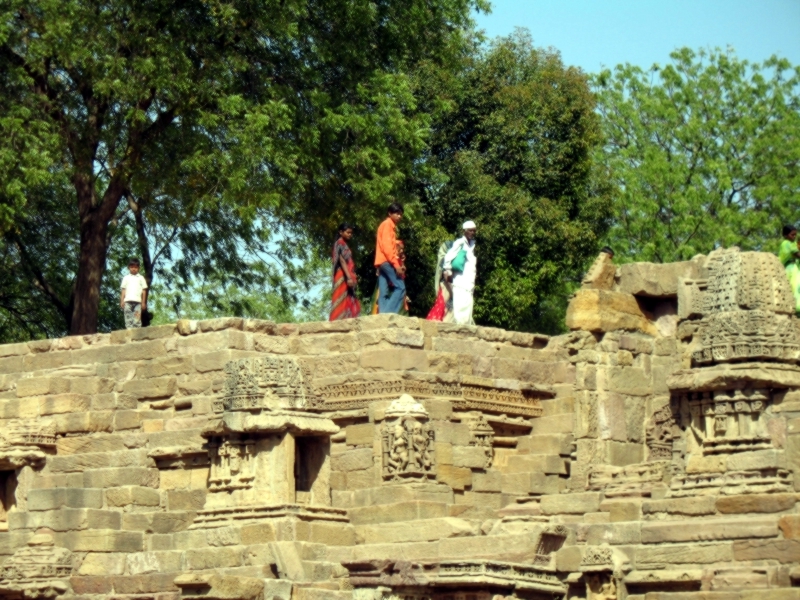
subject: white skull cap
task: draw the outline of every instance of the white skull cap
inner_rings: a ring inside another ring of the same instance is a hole
[[[464,230],[471,229],[476,229],[476,225],[473,220],[469,220],[464,223],[462,227]]]

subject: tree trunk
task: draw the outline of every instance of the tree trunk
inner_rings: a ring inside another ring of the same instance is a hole
[[[73,308],[70,335],[81,335],[97,333],[101,281],[105,268],[108,247],[107,236],[109,224],[115,213],[124,189],[119,179],[112,179],[99,205],[94,205],[91,178],[76,177],[75,183],[80,214],[80,251],[77,275],[73,295]]]

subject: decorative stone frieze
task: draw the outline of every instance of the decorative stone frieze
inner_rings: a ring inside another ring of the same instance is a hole
[[[399,372],[396,379],[349,381],[322,384],[315,387],[315,395],[308,405],[310,409],[328,412],[363,409],[375,400],[396,398],[402,395],[409,395],[417,399],[440,398],[449,400],[457,410],[469,411],[479,410],[483,412],[531,417],[541,416],[542,412],[540,399],[553,397],[553,392],[548,386],[526,385],[515,389],[501,387],[502,383],[491,379],[470,378],[470,382],[454,381],[430,381],[403,377]]]
[[[672,469],[672,462],[662,460],[645,463],[641,463],[619,467],[601,464],[589,466],[587,489],[595,491],[603,491],[607,497],[650,497],[655,487],[664,483]]]
[[[0,595],[4,598],[24,598],[29,600],[52,599],[67,592],[69,579],[73,572],[72,553],[65,548],[56,547],[50,534],[43,533],[35,535],[28,541],[27,546],[21,548],[5,561],[0,569]]]
[[[39,466],[47,458],[47,451],[51,451],[55,446],[55,430],[53,424],[29,420],[11,420],[0,431],[0,470],[12,470],[27,466]]]
[[[307,407],[313,397],[305,382],[305,378],[302,369],[295,359],[266,357],[262,358],[241,359],[227,363],[225,367],[226,377],[222,397],[213,403],[215,412],[269,408],[274,409],[278,407],[296,409]]]

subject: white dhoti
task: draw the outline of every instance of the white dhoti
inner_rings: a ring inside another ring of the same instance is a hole
[[[453,321],[458,324],[474,324],[472,317],[474,301],[473,288],[469,288],[457,286],[454,281],[453,290]],[[459,279],[457,275],[456,281]]]
[[[474,324],[472,315],[473,311],[475,282],[476,278],[476,258],[474,252],[474,240],[470,241],[465,237],[455,241],[453,246],[447,253],[444,260],[444,269],[449,272],[453,261],[461,250],[466,251],[466,259],[461,272],[456,272],[453,277],[452,289],[453,293],[453,321],[458,324]]]

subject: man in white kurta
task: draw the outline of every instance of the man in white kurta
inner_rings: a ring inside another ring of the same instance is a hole
[[[453,294],[453,312],[454,322],[460,324],[474,324],[472,317],[476,274],[476,257],[474,253],[475,244],[476,224],[472,221],[468,221],[463,224],[464,236],[458,239],[447,253],[445,257],[443,266],[446,277],[452,280]],[[453,262],[463,249],[466,253],[466,260],[461,271],[455,270],[451,267]]]

